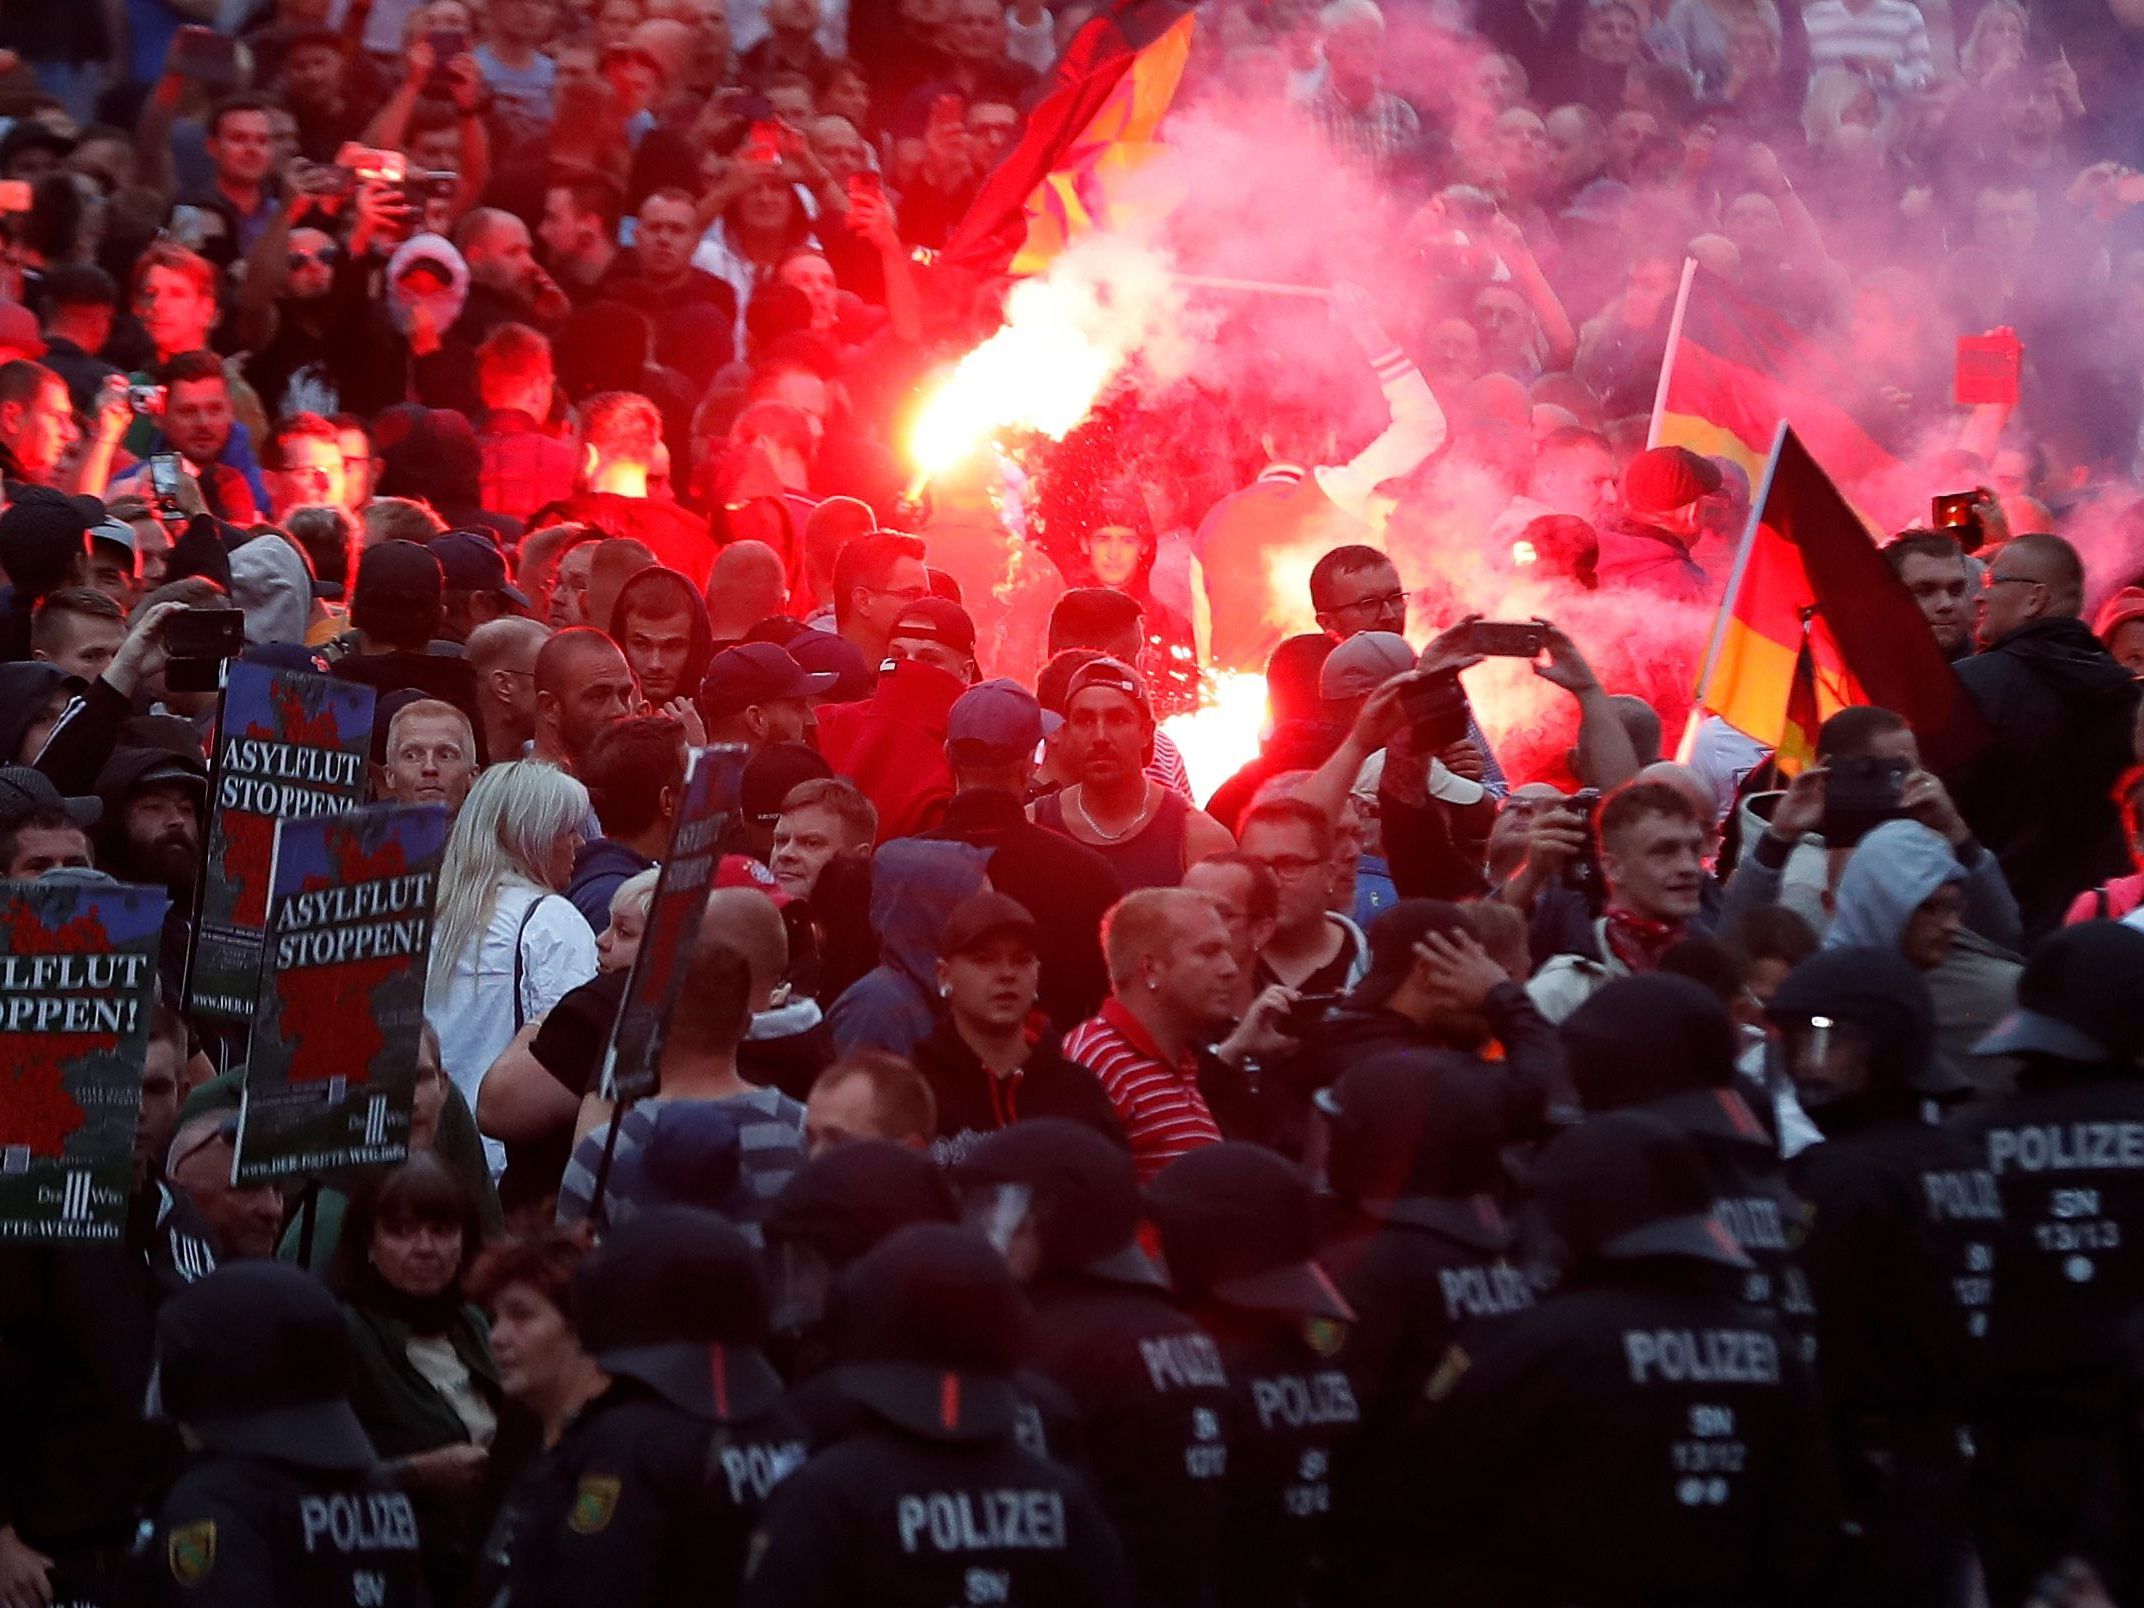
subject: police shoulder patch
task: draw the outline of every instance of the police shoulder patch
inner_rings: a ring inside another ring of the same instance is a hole
[[[1455,1388],[1464,1374],[1471,1366],[1471,1360],[1461,1347],[1452,1345],[1424,1387],[1424,1399],[1434,1402],[1442,1400]]]
[[[1305,1341],[1320,1358],[1330,1359],[1341,1349],[1347,1337],[1347,1325],[1342,1321],[1322,1316],[1307,1318],[1302,1330]]]
[[[181,1585],[191,1587],[207,1577],[215,1563],[217,1532],[214,1520],[205,1520],[175,1528],[167,1536],[166,1555],[171,1576]]]
[[[576,1534],[593,1535],[605,1529],[613,1518],[621,1490],[621,1481],[616,1477],[584,1476],[579,1483],[568,1519],[568,1526]]]

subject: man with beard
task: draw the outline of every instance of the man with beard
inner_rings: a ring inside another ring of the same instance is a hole
[[[610,725],[636,712],[640,701],[632,670],[611,638],[593,628],[579,627],[556,633],[537,654],[535,666],[536,722],[530,757],[552,763],[571,772],[577,770],[598,735]]]
[[[1956,661],[1972,651],[1972,613],[1970,599],[1975,578],[1970,564],[1955,538],[1939,530],[1904,530],[1881,551],[1913,598],[1937,643],[1947,658]]]
[[[103,805],[97,856],[99,865],[120,880],[164,888],[170,895],[158,965],[167,988],[176,998],[183,984],[190,923],[195,900],[208,780],[207,767],[197,749],[182,749],[175,740],[171,746],[125,746],[115,749],[98,778],[95,790]]]

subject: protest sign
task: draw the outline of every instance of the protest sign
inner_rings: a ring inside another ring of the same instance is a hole
[[[229,665],[213,771],[199,910],[193,928],[186,993],[189,1010],[203,1017],[242,1020],[252,1015],[257,997],[276,823],[336,811],[362,798],[375,694],[365,687],[302,672],[275,670],[239,661]]]
[[[131,1194],[142,1081],[157,983],[157,955],[168,899],[161,890],[111,883],[0,883],[0,1239],[91,1241],[122,1238]]]
[[[244,1089],[234,1174],[240,1184],[399,1160],[407,1155],[434,901],[448,826],[446,810],[434,805],[383,805],[276,825],[260,988]]]
[[[663,1033],[717,867],[723,839],[737,809],[742,769],[749,750],[739,745],[720,745],[692,751],[683,797],[662,866],[644,932],[607,1053],[602,1085],[614,1100],[629,1101],[655,1092]]]

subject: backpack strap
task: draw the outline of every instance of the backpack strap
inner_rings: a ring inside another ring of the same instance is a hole
[[[523,946],[526,932],[537,910],[551,894],[540,892],[526,907],[515,935],[512,963],[512,999],[514,1028],[517,1035],[527,1023],[521,993],[524,971]]]

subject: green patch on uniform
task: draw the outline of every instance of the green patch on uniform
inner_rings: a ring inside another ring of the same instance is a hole
[[[1461,1347],[1451,1346],[1423,1390],[1425,1399],[1433,1402],[1442,1400],[1453,1390],[1471,1366],[1471,1360]]]
[[[182,1586],[192,1587],[208,1576],[214,1566],[216,1551],[216,1523],[212,1520],[205,1520],[175,1529],[167,1537],[167,1563],[173,1578]]]
[[[569,1527],[575,1534],[592,1535],[602,1532],[612,1520],[621,1490],[621,1480],[611,1477],[584,1476],[580,1481],[568,1521]]]
[[[1320,1358],[1330,1359],[1340,1350],[1346,1338],[1347,1327],[1344,1322],[1328,1317],[1319,1316],[1306,1319],[1302,1330],[1305,1341]]]

